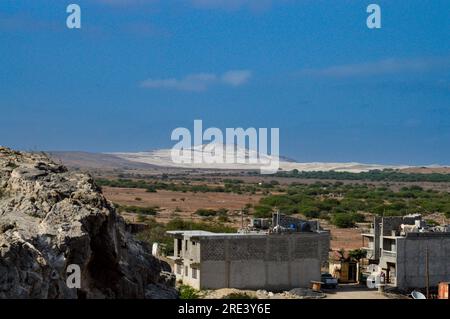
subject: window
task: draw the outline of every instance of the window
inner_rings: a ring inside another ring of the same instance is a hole
[[[192,277],[193,279],[197,279],[197,269],[196,268],[192,268]]]
[[[188,266],[185,266],[185,274],[183,275],[188,276]]]
[[[182,270],[182,266],[180,265],[176,265],[176,268],[177,274],[181,275]]]
[[[181,256],[182,248],[182,239],[177,239],[177,249],[176,256],[179,257]]]

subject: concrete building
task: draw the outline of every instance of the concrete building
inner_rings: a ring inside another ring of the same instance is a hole
[[[322,264],[327,262],[330,243],[329,231],[312,230],[313,222],[309,227],[304,226],[307,222],[291,219],[282,219],[290,225],[280,223],[275,227],[266,232],[234,233],[235,234],[224,233],[220,234],[202,231],[171,231],[167,233],[174,237],[174,256],[168,257],[173,260],[173,270],[178,280],[197,289],[210,289],[229,288],[283,290],[292,288],[309,286],[311,280],[320,280]],[[301,231],[307,227],[310,231]]]
[[[419,214],[400,217],[375,217],[373,224],[369,232],[363,233],[363,249],[367,250],[367,256],[369,263],[378,265],[380,270],[385,274],[386,283],[401,289],[424,288],[427,284],[427,273],[429,280],[429,286],[437,286],[439,282],[450,281],[450,232],[448,227],[428,227]]]

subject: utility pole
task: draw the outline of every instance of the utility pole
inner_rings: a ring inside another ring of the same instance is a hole
[[[428,300],[430,296],[429,295],[429,256],[428,245],[426,248],[426,258],[425,263],[426,281],[426,296]]]

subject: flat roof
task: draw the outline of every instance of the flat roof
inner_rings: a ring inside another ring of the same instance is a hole
[[[185,235],[190,236],[207,235],[214,234],[214,233],[206,231],[198,230],[177,230],[173,231],[169,231],[165,232],[168,234],[175,235]]]
[[[219,237],[226,238],[230,238],[234,237],[236,238],[253,237],[257,237],[282,235],[286,236],[287,235],[312,234],[316,234],[327,233],[327,231],[303,232],[296,232],[274,233],[270,234],[266,232],[258,232],[236,233],[215,233],[207,231],[197,230],[175,230],[173,231],[167,231],[166,233],[175,237],[180,236],[192,238],[196,237],[199,238],[206,238],[210,237],[219,238]]]
[[[207,231],[197,230],[191,230],[187,231],[183,230],[177,230],[173,231],[167,231],[167,234],[174,235],[179,235],[189,237],[239,237],[251,235],[252,236],[264,236],[268,234],[266,233],[215,233]]]

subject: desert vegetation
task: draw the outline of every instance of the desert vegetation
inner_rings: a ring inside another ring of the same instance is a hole
[[[257,194],[261,196],[259,201],[245,208],[245,215],[263,218],[271,217],[272,211],[279,210],[284,214],[291,215],[298,214],[308,218],[323,219],[340,228],[350,228],[366,220],[367,215],[392,216],[399,216],[414,213],[420,213],[426,215],[437,213],[443,214],[450,219],[450,194],[446,191],[431,189],[425,189],[421,186],[405,182],[394,188],[387,182],[360,183],[355,182],[345,183],[341,181],[329,181],[325,180],[308,183],[293,182],[281,184],[276,180],[258,182],[235,178],[226,178],[214,184],[208,183],[193,184],[193,181],[180,181],[144,180],[120,179],[98,179],[97,183],[104,186],[128,188],[138,188],[153,192],[161,190],[186,194],[205,193],[231,193],[244,196]],[[432,179],[445,181],[445,174],[439,174],[441,178],[436,178],[431,174],[422,174],[402,173],[395,171],[374,171],[366,173],[320,172],[310,172],[306,175],[312,177],[333,177],[360,176],[365,176],[369,179],[397,178],[412,175],[406,179],[416,179],[420,176],[425,175]],[[208,207],[197,207],[192,213],[201,218],[226,223],[230,221],[229,207],[224,203],[223,207],[216,208]],[[144,215],[156,215],[158,209],[153,207],[119,206],[119,210]],[[177,212],[182,211],[185,204],[184,200],[179,199],[177,206]],[[305,177],[306,172],[298,172],[292,171],[292,175],[300,174]],[[177,202],[176,198],[171,198],[172,202]],[[139,200],[140,206],[144,205]]]
[[[97,178],[96,183],[100,186],[105,186],[121,188],[137,188],[144,189],[148,192],[156,192],[159,190],[165,190],[177,192],[192,192],[196,193],[217,192],[233,193],[238,194],[254,194],[258,192],[267,192],[267,190],[276,190],[276,186],[280,184],[276,181],[258,183],[245,183],[239,180],[233,179],[224,179],[220,185],[198,184],[194,184],[190,181],[174,182],[166,182],[154,180],[134,179],[125,179],[121,178],[117,179],[113,179]]]
[[[355,173],[351,172],[321,171],[312,171],[310,172],[302,171],[294,170],[287,172],[278,172],[275,176],[282,177],[287,177],[308,179],[331,180],[358,180],[373,181],[396,182],[450,182],[450,174],[432,173],[406,173],[396,170],[390,169],[378,170],[374,170],[366,172]]]
[[[446,192],[441,192],[434,190],[425,190],[419,186],[406,186],[397,191],[384,187],[369,185],[345,184],[338,182],[332,183],[318,182],[313,184],[291,184],[283,194],[270,195],[262,198],[256,206],[254,216],[259,217],[270,217],[273,210],[278,209],[285,214],[301,214],[309,218],[320,218],[328,220],[333,224],[341,228],[352,227],[357,223],[364,221],[364,213],[383,216],[399,216],[414,213],[420,213],[425,215],[435,213],[442,213],[450,218],[450,194]]]

